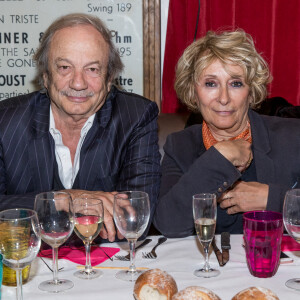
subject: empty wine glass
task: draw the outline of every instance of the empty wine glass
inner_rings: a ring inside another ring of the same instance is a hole
[[[83,242],[85,247],[86,253],[86,264],[84,270],[80,270],[74,273],[75,276],[82,279],[93,279],[98,277],[104,273],[99,270],[92,269],[91,262],[90,252],[91,246],[92,241],[97,237],[101,229],[103,222],[104,213],[103,206],[103,202],[99,199],[91,198],[87,198],[81,195],[81,198],[76,198],[73,202],[74,212],[75,216],[74,221],[75,225],[74,230],[77,235]]]
[[[293,238],[300,244],[300,189],[288,190],[285,196],[283,208],[283,219],[285,227],[289,235]],[[300,290],[300,278],[294,278],[287,281],[286,284],[287,287],[297,290]]]
[[[39,252],[41,241],[40,229],[36,212],[29,209],[11,209],[0,212],[0,251],[3,257],[3,262],[6,266],[15,270],[16,271],[17,287],[17,300],[23,300],[22,285],[22,269],[29,265],[34,259]]]
[[[130,249],[130,265],[128,270],[124,270],[117,273],[116,276],[119,280],[120,279],[127,281],[135,281],[139,275],[140,275],[141,271],[136,269],[135,264],[135,245],[138,238],[142,235],[146,228],[148,224],[150,215],[150,206],[148,194],[144,192],[138,191],[127,191],[125,192],[120,192],[114,196],[114,220],[117,227],[121,234],[128,240]]]
[[[74,225],[73,221],[74,215],[71,196],[67,193],[63,192],[46,192],[37,195],[35,199],[35,203],[34,207],[37,213],[41,230],[41,237],[43,241],[52,247],[53,267],[53,280],[44,281],[39,286],[40,290],[57,293],[69,289],[73,287],[73,282],[65,279],[58,279],[58,247],[64,243],[72,233]]]
[[[209,258],[208,254],[209,252],[209,248],[215,233],[216,221],[217,208],[216,195],[214,194],[204,193],[202,194],[197,194],[193,196],[193,213],[195,225],[196,232],[199,240],[203,247],[205,255],[205,262],[204,267],[200,269],[195,271],[193,275],[200,277],[213,277],[219,275],[219,270],[213,269],[209,264]]]

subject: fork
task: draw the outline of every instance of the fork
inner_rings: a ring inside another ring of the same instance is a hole
[[[122,261],[129,261],[130,259],[130,253],[127,253],[129,254],[123,256],[121,255],[115,255],[115,258]],[[135,250],[136,250],[146,245],[152,241],[152,239],[145,239],[142,243],[135,248]]]
[[[157,255],[155,251],[157,247],[166,241],[168,239],[165,237],[160,237],[158,240],[157,244],[155,245],[151,251],[151,252],[146,253],[142,253],[142,257],[144,258],[151,259],[156,259],[157,257]]]
[[[46,261],[41,257],[40,256],[41,259],[50,271],[53,272],[52,268],[48,265]],[[63,267],[62,267],[58,269],[58,272],[63,270],[65,268]]]

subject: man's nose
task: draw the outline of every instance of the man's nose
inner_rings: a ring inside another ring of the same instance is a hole
[[[75,70],[73,75],[70,81],[70,87],[74,89],[75,90],[82,90],[87,89],[88,85],[86,80],[84,72],[79,70]]]

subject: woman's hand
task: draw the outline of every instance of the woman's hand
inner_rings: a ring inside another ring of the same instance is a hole
[[[233,188],[229,190],[222,194],[222,195],[218,200],[221,208],[227,209],[227,214],[234,214],[240,212],[244,212],[254,210],[266,210],[269,189],[269,185],[256,182],[248,182],[240,181],[235,184]]]
[[[214,147],[241,172],[248,168],[251,163],[253,156],[250,143],[242,139],[238,139],[236,140],[232,140],[222,141],[215,144]]]

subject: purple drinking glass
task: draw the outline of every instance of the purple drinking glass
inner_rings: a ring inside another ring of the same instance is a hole
[[[248,269],[253,276],[263,278],[271,277],[275,275],[278,269],[280,261],[281,244],[283,229],[283,219],[281,213],[270,211],[251,211],[243,214],[243,219],[244,239]]]

